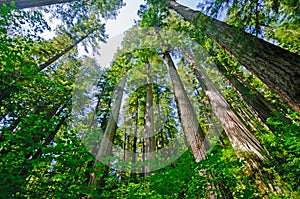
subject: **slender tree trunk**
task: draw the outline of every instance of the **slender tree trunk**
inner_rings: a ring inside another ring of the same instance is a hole
[[[55,136],[58,132],[61,127],[65,122],[67,119],[67,118],[65,115],[56,126],[55,130],[46,138],[42,146],[43,147],[47,147],[54,138]],[[31,159],[33,160],[39,158],[43,153],[42,148],[39,148],[35,154],[33,155]]]
[[[136,114],[133,118],[135,119],[134,131],[133,138],[133,147],[132,145],[133,149],[132,158],[133,169],[131,174],[132,177],[136,177],[136,168],[135,170],[136,166],[135,167],[136,160],[137,144],[137,138],[138,122],[138,97],[136,100]]]
[[[39,72],[43,70],[59,59],[71,50],[81,42],[85,39],[89,37],[92,33],[96,31],[98,29],[93,29],[88,33],[80,38],[72,44],[67,47],[64,49],[59,53],[55,55],[44,63],[40,64],[37,72]],[[17,77],[14,78],[17,79],[13,81],[9,87],[5,87],[0,90],[1,96],[0,106],[2,106],[2,103],[4,103],[4,99],[5,100],[10,97],[11,93],[16,89],[11,89],[15,84],[19,82],[19,78]],[[21,73],[20,75],[22,75]]]
[[[74,41],[75,42],[64,49],[62,51],[51,58],[44,63],[40,65],[39,66],[39,70],[41,71],[56,61],[71,50],[81,42],[87,38],[98,29],[94,29],[92,30],[85,35],[79,38],[78,40]]]
[[[49,5],[64,3],[71,2],[75,0],[37,0],[39,1],[33,0],[15,0],[15,4],[17,8],[22,9],[26,8],[39,7]],[[0,5],[4,4],[9,5],[11,1],[9,0],[0,0]]]
[[[147,60],[146,67],[147,82],[146,87],[146,105],[144,118],[145,122],[144,126],[144,130],[145,156],[145,161],[149,161],[153,160],[153,154],[155,150],[155,139],[154,126],[153,99],[152,82],[150,64]],[[145,176],[148,176],[150,171],[151,171],[151,162],[146,165],[145,167]]]
[[[185,57],[189,63],[193,70],[198,80],[210,102],[213,111],[220,121],[222,126],[226,133],[234,149],[239,157],[241,157],[241,152],[248,152],[253,153],[261,159],[265,159],[264,155],[260,152],[265,150],[263,148],[259,142],[252,134],[247,128],[244,124],[232,110],[230,106],[226,100],[220,92],[215,87],[209,78],[200,66],[198,67],[196,66],[192,57],[189,53],[185,52]]]
[[[168,68],[174,91],[175,96],[177,99],[182,118],[181,119],[184,129],[188,136],[188,139],[190,144],[196,161],[198,162],[206,158],[206,153],[209,149],[209,142],[205,139],[205,135],[199,124],[198,120],[193,107],[189,99],[176,69],[171,57],[168,53],[164,53],[164,60]]]
[[[202,29],[204,33],[228,53],[258,77],[275,92],[284,99],[294,108],[300,113],[300,56],[290,52],[247,33],[242,30],[217,20],[207,16],[200,12],[196,11],[177,3],[172,0],[165,0],[166,3],[186,20],[192,23],[197,27]]]

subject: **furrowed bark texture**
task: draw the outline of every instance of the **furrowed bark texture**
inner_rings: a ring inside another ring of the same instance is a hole
[[[252,93],[249,85],[245,82],[242,83],[238,78],[237,76],[232,74],[228,74],[229,70],[224,67],[220,62],[216,61],[214,61],[215,64],[218,69],[224,76],[228,81],[233,88],[237,91],[239,96],[243,99],[244,99],[247,104],[251,109],[251,110],[255,116],[256,115],[264,122],[266,122],[267,118],[271,117],[273,112],[274,108],[262,94],[258,93]],[[230,65],[228,68],[230,69]]]
[[[114,104],[112,108],[112,112],[109,119],[105,130],[103,139],[102,139],[100,148],[97,153],[96,158],[98,160],[102,160],[108,156],[111,155],[113,142],[114,137],[116,129],[119,116],[120,109],[123,96],[123,91],[125,86],[126,80],[126,76],[124,75],[121,79],[120,83],[115,93],[116,93],[116,98]]]
[[[274,187],[274,182],[272,178],[268,178],[273,174],[266,174],[261,170],[260,160],[264,160],[268,158],[261,152],[265,152],[267,155],[267,151],[262,147],[260,143],[255,137],[247,128],[231,108],[224,97],[218,89],[214,86],[212,82],[201,67],[202,66],[197,67],[191,55],[185,52],[185,57],[191,66],[198,80],[210,102],[213,111],[219,120],[226,134],[229,139],[232,146],[237,156],[238,157],[245,160],[250,166],[249,172],[253,172],[253,177],[261,190],[264,191],[270,191],[269,190],[275,191],[282,192],[282,188],[280,186]]]
[[[201,128],[193,107],[189,99],[179,76],[176,69],[171,57],[168,53],[164,53],[164,60],[168,68],[174,91],[175,96],[178,102],[178,107],[180,108],[181,118],[185,132],[187,133],[189,142],[191,146],[195,159],[198,162],[206,158],[206,153],[209,149],[209,144],[202,129]]]
[[[229,139],[233,147],[236,152],[237,156],[242,157],[244,156],[239,153],[246,152],[251,154],[253,153],[261,159],[266,159],[260,152],[264,150],[258,141],[247,128],[244,124],[238,117],[231,108],[224,97],[217,88],[216,88],[200,66],[197,67],[192,57],[189,53],[185,52],[185,57],[193,70],[195,74],[197,79],[199,82],[210,102],[213,111],[219,120]]]
[[[300,56],[283,49],[247,33],[242,30],[207,16],[200,12],[196,11],[177,3],[172,0],[164,0],[168,5],[185,19],[193,24],[198,28],[201,28],[204,33],[228,53],[236,59],[240,64],[244,65],[247,69],[253,73],[259,78],[275,92],[289,103],[290,106],[294,108],[300,113]]]

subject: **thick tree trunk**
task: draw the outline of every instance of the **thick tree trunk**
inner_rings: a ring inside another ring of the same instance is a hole
[[[192,23],[197,27],[202,29],[204,33],[228,53],[232,56],[249,70],[259,78],[275,92],[283,98],[294,108],[300,113],[300,56],[297,55],[249,34],[242,30],[217,20],[207,16],[200,12],[181,5],[172,0],[165,0],[166,3],[186,20]]]
[[[168,68],[174,91],[175,96],[177,99],[181,114],[182,118],[181,118],[185,132],[187,133],[189,142],[191,146],[195,159],[198,162],[206,158],[206,153],[209,149],[209,144],[207,140],[204,133],[201,128],[193,107],[189,99],[176,69],[171,57],[168,53],[164,53],[164,60]]]
[[[116,96],[113,106],[111,110],[111,114],[105,129],[104,135],[101,141],[101,144],[99,150],[97,151],[95,159],[104,163],[97,167],[96,166],[96,170],[98,169],[102,171],[103,169],[103,175],[100,177],[99,184],[102,187],[104,187],[106,183],[105,178],[107,178],[109,174],[109,170],[108,161],[104,159],[106,158],[113,153],[112,152],[113,142],[117,126],[121,104],[123,96],[123,93],[126,81],[126,75],[123,75],[117,88],[115,92],[115,96]],[[96,182],[94,179],[94,183]]]
[[[185,53],[185,57],[191,66],[194,71],[195,75],[205,92],[210,102],[213,111],[218,118],[226,134],[230,141],[232,146],[236,153],[239,158],[243,159],[247,162],[250,167],[250,172],[253,172],[253,177],[259,186],[262,191],[275,190],[281,192],[281,187],[273,188],[273,179],[268,179],[269,174],[265,175],[261,169],[260,160],[265,160],[266,156],[262,152],[268,153],[261,145],[254,135],[249,131],[245,125],[239,118],[232,109],[218,89],[216,88],[201,67],[196,66],[193,59],[189,53]],[[266,179],[267,183],[264,182]]]
[[[205,135],[199,124],[196,114],[192,105],[188,97],[182,82],[176,69],[171,57],[168,53],[164,53],[164,60],[168,68],[169,72],[170,78],[172,82],[175,98],[177,98],[178,106],[180,110],[182,118],[181,119],[183,126],[184,130],[188,135],[188,137],[196,162],[206,159],[206,154],[210,147],[209,140],[205,139]],[[207,183],[207,188],[208,192],[205,198],[212,199],[216,198],[215,194],[209,190],[215,188],[209,183]],[[212,175],[207,175],[210,177]]]
[[[144,133],[145,153],[145,161],[149,161],[153,160],[153,153],[155,150],[155,138],[154,127],[153,106],[153,97],[152,84],[152,80],[150,70],[150,64],[148,61],[146,64],[147,85],[146,83],[146,106],[144,118],[145,122],[144,127]],[[150,171],[151,171],[151,162],[146,165],[145,167],[145,176],[148,176]]]
[[[242,83],[236,75],[232,74],[228,74],[229,71],[231,67],[230,66],[226,67],[229,69],[227,69],[218,61],[214,60],[214,62],[219,71],[221,72],[228,81],[233,88],[237,91],[239,96],[243,99],[250,108],[254,115],[258,116],[264,123],[266,122],[267,118],[271,117],[273,112],[274,108],[261,93],[253,93],[250,88],[249,84],[245,82]]]
[[[123,159],[122,157],[124,163],[126,160],[126,151],[127,147],[126,146],[126,142],[128,141],[127,136],[127,129],[125,126],[124,130],[123,139]]]
[[[124,86],[125,88],[126,79],[126,75],[123,75],[117,89],[115,93],[116,98],[115,99],[114,104],[111,111],[111,115],[110,116],[105,130],[103,139],[102,139],[100,148],[97,153],[96,156],[96,160],[102,160],[108,156],[111,155],[113,142],[114,137],[116,129],[120,111],[123,94]]]
[[[217,90],[209,78],[205,73],[201,67],[201,66],[197,67],[194,62],[194,60],[189,53],[185,52],[185,58],[189,63],[195,73],[195,75],[209,100],[213,111],[218,118],[230,141],[234,149],[239,157],[244,157],[240,154],[244,152],[253,153],[261,159],[265,159],[264,155],[262,155],[263,148],[258,141],[247,128],[244,124],[232,110],[230,106],[219,90]]]
[[[178,101],[176,97],[175,100],[176,108],[177,112],[180,125],[181,123],[182,125],[182,121],[181,118],[182,118],[180,110],[178,103]],[[186,148],[187,147],[189,146],[186,134],[184,133],[183,132],[183,137]]]
[[[27,8],[38,7],[50,5],[64,3],[71,2],[75,0],[37,0],[39,1],[33,0],[14,0],[16,8],[22,9]],[[4,4],[9,5],[11,1],[9,0],[0,0],[0,5]]]

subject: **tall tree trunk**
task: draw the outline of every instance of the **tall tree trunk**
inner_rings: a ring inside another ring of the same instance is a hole
[[[217,67],[219,70],[225,77],[229,82],[232,87],[238,92],[238,94],[246,103],[251,109],[254,115],[258,116],[261,120],[265,123],[268,118],[272,116],[272,111],[273,113],[274,108],[267,100],[263,95],[259,93],[255,93],[251,92],[250,87],[248,83],[241,83],[236,75],[230,74],[228,74],[228,72],[226,68],[220,63],[219,62],[215,62]]]
[[[126,75],[123,75],[117,88],[115,92],[114,92],[116,97],[113,106],[111,110],[111,114],[107,123],[105,130],[104,135],[101,141],[100,147],[96,154],[96,158],[95,156],[96,161],[101,161],[104,163],[96,167],[96,170],[100,170],[103,171],[103,175],[100,178],[99,183],[100,187],[105,187],[106,182],[104,178],[107,178],[109,174],[109,169],[108,162],[104,159],[106,158],[110,155],[112,154],[112,149],[114,137],[116,131],[122,99],[126,81]],[[96,177],[95,176],[91,176],[91,179]],[[94,183],[96,182],[94,179]],[[98,191],[101,192],[101,190]]]
[[[133,149],[132,158],[133,169],[131,175],[132,177],[136,177],[136,174],[137,170],[135,168],[137,167],[135,166],[136,160],[137,144],[137,139],[138,123],[138,105],[139,101],[137,97],[136,99],[136,113],[134,117],[133,115],[133,117],[135,121],[134,129],[133,140],[133,147],[132,145]]]
[[[126,146],[126,142],[128,141],[127,134],[127,128],[126,125],[124,129],[123,140],[123,158],[122,159],[124,163],[126,160],[126,151],[127,147]],[[126,122],[125,116],[124,119]]]
[[[94,171],[94,169],[96,161],[97,160],[93,159],[89,161],[88,162],[86,167],[87,167],[85,174],[86,174],[87,182],[88,186],[90,184],[96,184],[96,177]],[[101,91],[98,95],[98,98],[97,103],[95,107],[95,111],[94,111],[92,116],[91,119],[88,129],[90,130],[88,131],[92,130],[93,126],[95,125],[96,119],[96,115],[99,109],[101,102],[101,97],[103,93],[104,93],[106,88],[105,85],[103,85]],[[100,146],[98,142],[97,141],[92,144],[94,144],[94,145],[92,149],[91,154],[96,154],[98,149]]]
[[[196,114],[192,105],[188,97],[182,82],[179,76],[171,57],[167,51],[164,55],[164,60],[168,68],[169,73],[172,83],[175,96],[177,99],[179,109],[182,117],[181,120],[183,124],[184,131],[188,134],[188,137],[196,162],[206,159],[206,154],[210,147],[207,139],[205,139],[205,135],[199,124]],[[207,188],[208,192],[207,193],[206,198],[212,199],[216,198],[215,194],[210,192],[210,190],[214,186],[208,183]],[[212,175],[207,175],[210,177]]]
[[[88,33],[77,40],[72,44],[67,47],[64,49],[59,53],[55,55],[44,63],[40,64],[37,72],[39,72],[43,70],[59,59],[71,50],[81,42],[88,37],[98,29],[93,29]],[[21,78],[15,77],[16,81],[15,79],[11,84],[11,86],[0,89],[0,93],[1,98],[0,105],[1,107],[2,105],[6,99],[10,97],[11,94],[14,89],[11,89],[18,81]],[[21,75],[23,74],[18,74]]]
[[[177,113],[178,115],[179,123],[182,124],[182,120],[181,117],[182,119],[181,111],[180,110],[178,101],[176,97],[175,97],[174,101],[175,99],[175,101]],[[186,148],[187,147],[189,146],[186,134],[184,133],[183,132],[183,137]]]
[[[239,158],[243,159],[247,162],[250,167],[250,171],[253,172],[253,177],[259,187],[262,191],[268,191],[268,189],[275,190],[282,192],[281,187],[274,188],[273,184],[273,180],[268,177],[270,174],[265,175],[261,168],[260,162],[266,158],[262,152],[268,152],[263,148],[259,142],[247,128],[243,122],[239,118],[232,109],[218,89],[216,88],[200,66],[197,67],[191,55],[185,52],[185,57],[189,63],[193,70],[198,80],[202,87],[205,91],[205,93],[209,99],[213,111],[218,118],[226,134],[230,141],[232,146],[236,153]],[[263,182],[266,180],[268,182]]]
[[[144,127],[144,133],[145,153],[145,159],[146,161],[150,161],[145,167],[145,176],[148,176],[150,171],[151,171],[151,160],[153,160],[153,153],[155,150],[155,142],[154,123],[153,102],[152,80],[151,75],[151,73],[150,64],[147,60],[146,67],[146,76],[147,80],[146,89],[146,105],[144,119],[145,120]]]
[[[33,0],[15,0],[14,3],[15,1],[16,8],[22,9],[26,8],[39,7],[49,5],[64,3],[71,2],[75,0],[37,0],[39,1]],[[11,0],[0,0],[0,5],[4,4],[9,5],[10,5]]]
[[[71,50],[81,42],[87,38],[93,33],[99,29],[93,29],[75,41],[73,41],[75,42],[64,49],[59,53],[55,55],[44,63],[40,65],[39,66],[39,71],[41,71],[56,61]]]
[[[96,160],[101,160],[106,157],[110,155],[111,155],[112,150],[112,146],[115,133],[119,116],[123,94],[124,86],[125,88],[126,79],[126,75],[123,75],[117,89],[116,88],[115,96],[116,96],[113,107],[112,106],[111,114],[108,121],[104,134],[104,136],[101,142],[101,146],[96,155]]]
[[[232,145],[238,156],[242,156],[240,154],[246,151],[247,152],[253,153],[261,159],[265,159],[264,155],[262,155],[263,148],[258,141],[247,128],[244,124],[233,111],[229,105],[226,100],[220,92],[213,84],[209,78],[205,73],[201,67],[201,66],[197,67],[192,57],[189,53],[185,52],[185,57],[187,61],[188,61],[205,93],[209,100],[213,111],[220,121],[222,126],[226,133]]]
[[[164,53],[164,61],[168,68],[174,91],[175,96],[177,99],[181,115],[181,120],[183,124],[184,129],[188,136],[188,139],[190,144],[196,161],[198,162],[206,158],[206,153],[209,149],[209,142],[205,139],[205,135],[199,124],[198,120],[193,107],[188,97],[184,87],[178,74],[174,64],[171,57],[168,53]]]
[[[204,33],[228,53],[232,56],[249,70],[252,72],[274,91],[288,102],[290,106],[296,109],[300,114],[300,56],[290,52],[247,33],[242,30],[207,16],[200,12],[196,11],[177,3],[173,0],[165,0],[166,3],[186,20],[194,24],[197,28],[201,28]]]
[[[232,68],[229,63],[225,62],[218,62],[220,61],[214,59],[214,62],[217,68],[224,76],[235,91],[237,91],[238,95],[244,100],[251,110],[252,113],[257,116],[265,123],[267,119],[268,118],[272,116],[272,111],[273,113],[274,108],[271,104],[262,94],[257,92],[255,93],[252,92],[249,83],[239,81],[240,77],[235,74],[229,74],[229,71],[233,69]],[[210,52],[209,54],[214,57],[214,53]]]

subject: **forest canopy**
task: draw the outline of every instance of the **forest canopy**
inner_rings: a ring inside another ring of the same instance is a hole
[[[117,18],[121,8],[126,8],[126,4],[121,0],[106,1],[102,0],[52,0],[38,1],[18,0],[12,1],[0,0],[0,143],[0,198],[209,198],[298,198],[300,194],[299,184],[300,164],[300,0],[286,1],[271,0],[259,1],[204,0],[194,2],[198,9],[194,10],[174,0],[148,0],[140,6],[135,24],[124,33],[122,42],[108,66],[101,63],[98,58],[105,55],[99,54],[100,44],[107,42],[106,21]],[[51,33],[52,37],[45,37],[46,32]],[[83,53],[82,46],[87,53]]]

